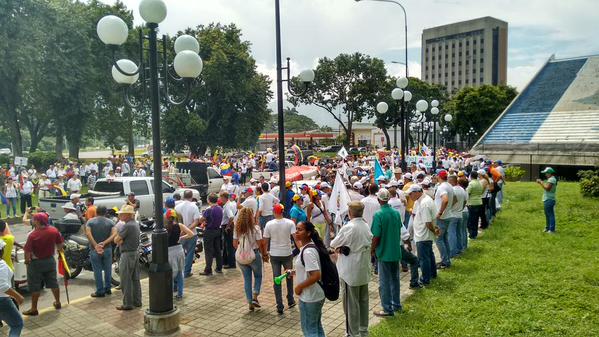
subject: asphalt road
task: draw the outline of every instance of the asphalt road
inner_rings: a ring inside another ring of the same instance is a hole
[[[72,279],[68,281],[68,287],[69,297],[71,301],[79,298],[86,297],[95,291],[95,283],[92,271],[83,270],[76,279]],[[24,244],[26,240],[28,232],[30,231],[30,227],[19,223],[20,224],[9,225],[12,232],[17,242]],[[38,304],[38,310],[51,307],[54,300],[51,291],[47,289],[43,289]],[[21,307],[22,311],[29,309],[31,305],[31,296],[25,284],[19,288],[19,292],[25,297],[25,301]],[[60,299],[63,304],[67,303],[66,293],[63,278],[59,276],[58,280],[60,289]],[[147,277],[147,272],[142,266],[142,279]]]

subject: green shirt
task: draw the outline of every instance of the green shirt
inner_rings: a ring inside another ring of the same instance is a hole
[[[470,181],[468,185],[466,190],[468,194],[468,198],[467,205],[470,206],[477,206],[482,205],[482,198],[483,192],[484,190],[482,185],[478,179],[472,179],[474,180]]]
[[[551,176],[551,177],[547,179],[544,183],[546,184],[548,183],[552,184],[550,191],[544,190],[543,197],[542,201],[551,200],[556,200],[556,198],[557,180],[555,176]]]
[[[402,225],[400,213],[398,212],[387,204],[381,206],[381,209],[374,214],[371,230],[374,237],[380,237],[380,242],[376,249],[376,256],[380,261],[389,262],[396,262],[401,260],[401,232],[400,228]]]

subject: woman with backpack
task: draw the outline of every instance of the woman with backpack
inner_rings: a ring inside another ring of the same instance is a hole
[[[236,250],[235,257],[244,278],[244,288],[250,311],[261,307],[258,298],[261,289],[262,279],[262,262],[269,262],[269,257],[260,227],[256,223],[252,209],[248,208],[241,208],[239,212],[233,235],[233,244]]]
[[[295,269],[295,294],[299,296],[300,319],[302,331],[305,337],[323,337],[325,335],[322,323],[322,310],[325,299],[325,294],[322,286],[318,283],[321,279],[321,264],[320,253],[328,254],[327,250],[324,245],[314,225],[310,222],[301,222],[297,224],[295,239],[297,245],[300,249],[300,253],[296,256],[294,261]]]

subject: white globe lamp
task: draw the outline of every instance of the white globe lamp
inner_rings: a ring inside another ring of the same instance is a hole
[[[307,69],[300,72],[299,77],[300,81],[304,83],[310,83],[314,81],[315,77],[315,72],[311,69]]]
[[[139,10],[141,17],[148,23],[160,24],[166,17],[167,11],[166,5],[163,0],[142,0],[139,6]]]
[[[383,114],[387,112],[388,110],[388,104],[385,102],[379,102],[376,107],[376,109],[379,114]]]
[[[434,107],[438,107],[439,105],[439,101],[437,100],[432,100],[431,102],[431,106]]]
[[[423,112],[427,110],[428,108],[428,102],[424,100],[418,100],[416,104],[416,109],[421,112]]]
[[[406,90],[405,92],[404,90],[404,101],[409,102],[412,98],[412,94],[411,92]]]
[[[452,115],[448,114],[447,113],[444,117],[445,121],[447,122],[451,122],[453,118]]]
[[[405,89],[408,86],[409,82],[408,78],[404,77],[401,77],[396,80],[396,86],[401,89]]]
[[[187,50],[192,51],[196,53],[199,53],[200,49],[200,47],[199,43],[196,38],[190,35],[182,35],[176,38],[174,45],[174,49],[176,53]]]
[[[439,109],[437,107],[433,107],[432,109],[431,107],[431,114],[436,115],[439,113]]]
[[[180,77],[185,78],[197,78],[201,73],[203,69],[203,64],[202,60],[198,54],[189,50],[185,50],[180,52],[175,56],[174,61],[174,65],[175,71]]]
[[[128,75],[121,73],[114,64],[112,67],[112,76],[115,81],[120,84],[126,84],[130,85],[134,83],[138,80],[139,74],[132,75]],[[134,62],[128,59],[121,59],[116,62],[119,68],[125,72],[131,74],[137,72],[138,67]]]
[[[399,88],[396,88],[392,90],[391,95],[394,100],[399,100],[403,98],[404,94],[403,90]]]
[[[128,34],[128,28],[126,24],[120,17],[113,15],[105,16],[98,21],[96,30],[98,35],[100,39],[104,44],[111,45],[121,45],[127,40]]]

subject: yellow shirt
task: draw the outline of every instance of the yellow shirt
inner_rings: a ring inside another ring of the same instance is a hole
[[[6,244],[4,248],[2,258],[10,268],[10,269],[14,271],[14,268],[11,255],[13,250],[14,242],[15,239],[13,235],[5,235],[0,237],[0,239],[4,240],[5,244]]]
[[[414,203],[414,202],[407,194],[408,191],[410,187],[413,183],[412,182],[408,182],[408,183],[404,185],[403,190],[406,194],[407,203],[406,210],[411,214],[413,209]]]

